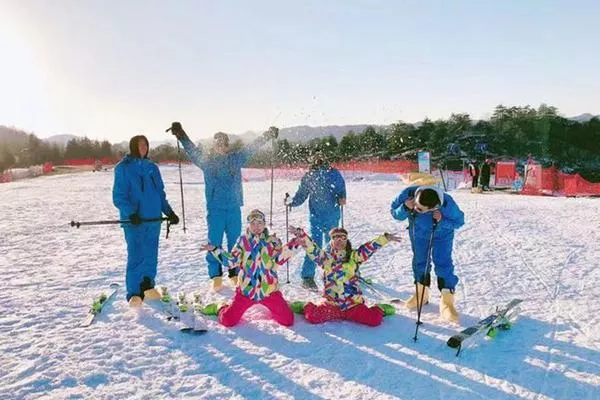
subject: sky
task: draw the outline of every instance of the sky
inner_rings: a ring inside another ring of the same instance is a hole
[[[207,1],[109,0],[99,1],[55,0],[0,0],[0,125],[13,126],[44,137],[67,133],[117,143],[141,132],[154,140],[166,138],[164,130],[173,121],[181,121],[191,138],[205,138],[217,131],[236,133],[265,130],[272,125],[283,127],[301,125],[388,124],[401,120],[409,122],[450,117],[451,113],[467,112],[475,119],[489,117],[496,105],[554,105],[566,116],[600,112],[598,71],[600,32],[597,22],[600,6],[596,1],[376,1]]]

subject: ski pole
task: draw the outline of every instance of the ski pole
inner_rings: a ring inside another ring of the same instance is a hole
[[[184,233],[186,232],[187,228],[186,229],[185,216],[185,212],[184,197],[182,179],[182,169],[181,156],[179,140],[177,138],[178,165],[179,172],[180,194],[181,192],[182,213],[183,229]]]
[[[417,311],[417,319],[416,324],[415,335],[413,339],[416,342],[418,338],[418,333],[419,327],[422,323],[421,320],[422,306],[423,308],[425,289],[425,281],[422,285],[421,295],[419,299],[417,282],[415,282],[415,287],[416,289],[418,306]],[[430,275],[431,265],[432,248],[433,242],[434,233],[437,226],[437,221],[433,218],[432,230],[428,246],[426,263],[426,267],[425,274],[423,279],[427,280]]]
[[[179,140],[177,137],[176,139],[177,144],[178,160],[179,177],[180,185],[181,198],[182,206],[182,213],[183,229],[185,233],[187,229],[185,222],[185,213],[184,196],[183,192],[182,175],[181,158],[181,154]],[[165,132],[170,132],[175,124],[173,122],[172,126],[166,129]]]
[[[289,224],[289,208],[288,203],[289,193],[286,193],[285,196],[284,203],[286,211],[286,223],[285,221],[286,227],[286,243],[290,242],[289,241],[289,234],[288,230]],[[286,272],[287,278],[286,283],[288,284],[290,283],[289,276],[289,259],[286,264]]]
[[[99,225],[120,224],[129,224],[132,222],[129,220],[111,220],[91,221],[81,222],[72,220],[69,226],[79,228],[80,226],[91,225]],[[144,219],[141,220],[142,223],[151,222],[157,222],[168,221],[168,217],[160,217],[162,218]]]
[[[344,226],[344,206],[342,205],[340,205],[341,213],[341,227],[343,230]]]
[[[272,150],[273,152],[271,158],[271,172],[270,193],[270,218],[269,225],[270,229],[272,229],[273,207],[273,201],[274,179],[274,167],[275,145],[275,138],[273,138],[272,141]],[[287,196],[286,199],[287,201]]]

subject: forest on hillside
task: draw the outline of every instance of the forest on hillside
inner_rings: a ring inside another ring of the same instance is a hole
[[[460,167],[461,163],[471,160],[482,161],[485,157],[524,160],[530,155],[546,166],[553,165],[567,172],[578,172],[591,181],[600,182],[600,120],[596,117],[582,122],[562,117],[556,108],[542,104],[537,109],[530,106],[497,106],[489,120],[472,120],[469,114],[453,114],[447,119],[425,120],[417,124],[406,123],[402,121],[383,127],[368,126],[361,132],[350,131],[338,141],[333,135],[326,136],[303,143],[280,139],[274,141],[273,146],[266,146],[252,158],[252,166],[263,167],[273,164],[291,166],[305,163],[309,155],[318,152],[323,153],[332,162],[338,161],[380,159],[407,159],[415,161],[417,150],[429,150],[436,164],[451,169]],[[128,151],[124,146],[83,138],[74,138],[63,147],[43,141],[34,134],[0,126],[0,170],[37,164],[49,161],[57,165],[69,159],[94,158],[106,158],[116,161]],[[177,149],[174,145],[165,144],[151,148],[150,157],[157,162],[178,160]],[[233,146],[241,146],[239,139]]]

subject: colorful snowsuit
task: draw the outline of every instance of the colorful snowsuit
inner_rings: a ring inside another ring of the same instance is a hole
[[[384,234],[372,240],[352,250],[346,262],[346,251],[338,251],[329,246],[324,250],[319,248],[310,237],[304,235],[299,237],[308,257],[323,269],[322,277],[324,283],[323,302],[320,306],[309,302],[304,309],[304,314],[307,321],[311,323],[321,323],[329,320],[342,319],[347,319],[373,326],[379,325],[382,321],[385,313],[377,306],[367,307],[360,288],[358,271],[360,264],[364,263],[378,250],[389,243]]]
[[[145,158],[138,158],[127,155],[115,166],[115,175],[113,189],[113,203],[118,208],[121,220],[127,220],[131,214],[137,213],[141,219],[153,219],[161,217],[161,213],[168,215],[173,211],[167,200],[162,179],[159,170],[155,163]],[[128,252],[126,275],[127,301],[134,296],[139,296],[143,298],[144,291],[154,287],[157,270],[158,245],[161,226],[161,222],[149,222],[138,225],[124,224],[123,228]]]
[[[299,189],[294,196],[290,204],[293,207],[297,207],[304,203],[308,197],[309,201],[309,210],[310,234],[312,239],[317,246],[322,246],[324,240],[326,243],[330,241],[329,232],[331,229],[338,226],[340,219],[340,206],[338,200],[346,198],[346,191],[345,182],[341,174],[337,169],[326,166],[307,172],[302,178]],[[315,274],[315,263],[306,255],[303,265],[301,275],[304,278],[313,278]]]
[[[220,322],[226,326],[232,326],[238,323],[244,312],[251,306],[255,304],[262,304],[271,310],[274,318],[280,324],[288,326],[293,324],[293,313],[279,290],[278,282],[277,269],[284,264],[293,256],[294,252],[299,246],[296,239],[283,246],[281,240],[268,237],[266,232],[260,235],[255,235],[249,232],[239,238],[230,253],[217,248],[211,252],[222,264],[232,270],[238,271],[238,286],[232,304],[219,310],[218,314]]]
[[[454,273],[454,267],[452,259],[452,253],[454,230],[464,225],[464,215],[450,195],[443,193],[443,204],[439,209],[443,217],[435,228],[433,234],[431,259],[434,263],[439,289],[447,288],[454,291],[459,279]],[[414,198],[418,186],[411,186],[402,191],[391,204],[391,213],[394,218],[400,220],[409,219],[409,232],[413,253],[412,265],[414,280],[426,286],[430,286],[430,276],[426,275],[427,263],[429,256],[428,252],[434,223],[432,212],[420,213],[412,212],[403,204],[407,199]]]
[[[262,143],[259,141],[243,150],[231,152],[224,155],[212,154],[205,154],[185,135],[181,140],[184,150],[191,161],[203,171],[205,184],[205,193],[207,213],[208,242],[215,245],[222,245],[224,234],[227,239],[227,247],[230,252],[241,233],[241,212],[240,208],[243,204],[243,194],[241,170],[247,163],[249,159]],[[210,279],[222,275],[222,269],[219,263],[209,251],[206,256]],[[231,271],[231,276],[235,275],[235,271]]]

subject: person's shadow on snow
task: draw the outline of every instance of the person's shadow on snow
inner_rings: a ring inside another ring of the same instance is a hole
[[[319,325],[308,324],[302,315],[296,315],[294,327],[285,328],[270,320],[269,310],[259,306],[250,310],[236,327],[229,329],[222,327],[213,319],[208,333],[199,337],[187,336],[167,326],[169,322],[149,319],[143,323],[150,328],[165,333],[173,348],[183,352],[196,361],[195,374],[208,374],[230,389],[230,394],[223,393],[224,398],[235,394],[255,398],[281,397],[287,395],[297,398],[319,398],[319,387],[334,385],[340,397],[356,395],[358,389],[363,397],[372,398],[383,395],[397,396],[402,398],[441,397],[456,399],[465,398],[516,398],[533,396],[539,393],[554,398],[596,398],[600,388],[600,352],[555,339],[556,332],[565,329],[523,316],[509,331],[501,331],[494,340],[481,336],[474,345],[463,350],[460,356],[456,357],[456,350],[448,347],[445,342],[458,329],[442,325],[432,309],[438,310],[434,304],[425,307],[417,342],[413,341],[415,326],[414,314],[386,317],[381,327],[372,328],[349,322],[330,322]],[[478,317],[462,315],[463,321],[478,321]],[[355,384],[350,388],[342,385],[349,380]]]
[[[263,331],[259,334],[248,324],[237,331],[240,336],[262,348],[272,349],[273,353],[301,363],[304,358],[307,366],[302,366],[302,370],[313,369],[316,374],[322,369],[340,377],[340,381],[352,381],[378,392],[405,398],[420,398],[424,396],[445,397],[454,399],[479,397],[488,398],[515,398],[539,393],[554,398],[596,398],[600,390],[600,352],[555,339],[554,334],[565,327],[551,325],[524,316],[508,331],[500,331],[496,338],[479,337],[473,346],[467,348],[457,357],[456,350],[446,346],[446,340],[458,330],[440,325],[439,320],[425,317],[417,341],[414,343],[415,319],[401,315],[386,318],[380,327],[370,328],[350,322],[331,322],[320,325],[309,325],[300,315],[292,329],[305,340],[292,344],[284,336]],[[475,321],[479,318],[464,316]]]

